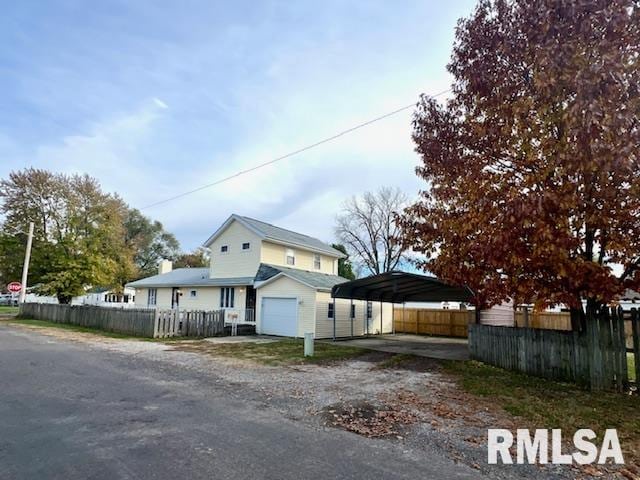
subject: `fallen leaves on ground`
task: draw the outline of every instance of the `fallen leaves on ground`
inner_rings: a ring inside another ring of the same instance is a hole
[[[365,401],[335,405],[325,408],[325,417],[328,424],[368,437],[390,437],[394,436],[399,439],[404,438],[400,435],[402,426],[411,424],[417,421],[418,417],[412,412],[408,410],[389,405],[374,405]]]

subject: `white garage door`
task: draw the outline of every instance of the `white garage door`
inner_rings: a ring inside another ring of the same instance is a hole
[[[265,334],[295,337],[297,334],[297,299],[290,298],[263,297],[261,306],[262,312],[261,317],[261,333]]]

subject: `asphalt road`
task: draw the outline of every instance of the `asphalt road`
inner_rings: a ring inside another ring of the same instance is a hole
[[[0,478],[5,479],[235,479],[306,479],[343,478],[382,479],[401,478],[442,479],[479,478],[478,472],[444,458],[404,450],[401,442],[376,441],[338,430],[317,428],[310,424],[286,419],[274,408],[254,401],[242,386],[227,384],[217,377],[124,353],[114,352],[0,325]]]

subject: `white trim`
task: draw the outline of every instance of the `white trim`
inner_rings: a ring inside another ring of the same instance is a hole
[[[284,263],[285,265],[295,267],[296,263],[296,253],[294,249],[292,248],[286,248],[285,251],[284,259]],[[291,262],[289,264],[288,259],[290,256],[293,260],[292,264]]]

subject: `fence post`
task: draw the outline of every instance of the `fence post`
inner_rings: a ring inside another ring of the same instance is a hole
[[[637,309],[633,308],[631,311],[631,323],[632,327],[633,349],[635,372],[636,376],[635,377],[636,386],[640,384],[640,315]]]

